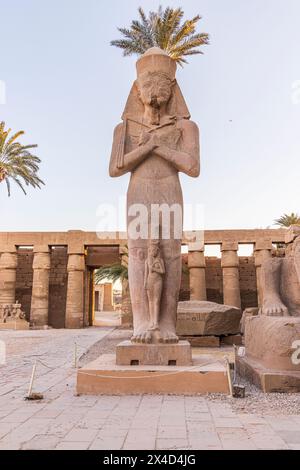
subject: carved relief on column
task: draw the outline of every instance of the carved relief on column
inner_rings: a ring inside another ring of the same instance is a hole
[[[206,266],[204,252],[204,245],[197,248],[189,246],[188,257],[189,278],[190,288],[190,300],[207,301],[206,286],[206,279],[205,270]]]
[[[16,279],[17,259],[17,251],[15,245],[5,245],[1,250],[2,254],[0,256],[0,304],[15,304]]]
[[[255,243],[254,252],[255,264],[256,270],[257,288],[258,306],[260,307],[262,305],[262,301],[261,274],[261,267],[264,260],[271,258],[272,254],[272,240],[259,240]]]
[[[76,247],[68,246],[68,263],[67,267],[68,275],[67,298],[66,305],[66,320],[65,324],[66,328],[82,328],[84,323],[84,284],[85,262],[85,253],[84,246],[78,246]]]
[[[224,241],[221,247],[222,255],[221,262],[223,278],[223,300],[225,305],[230,305],[241,309],[240,281],[239,283],[239,260],[237,251],[238,251],[238,242]]]
[[[40,327],[43,326],[48,325],[49,303],[49,285],[50,269],[51,263],[49,246],[35,246],[33,250],[34,254],[33,263],[33,277],[32,294],[31,305],[30,322],[32,326]]]

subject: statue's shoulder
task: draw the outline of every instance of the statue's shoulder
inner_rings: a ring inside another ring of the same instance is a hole
[[[177,124],[178,127],[182,129],[197,132],[199,132],[199,129],[196,123],[195,122],[188,119],[182,118],[183,119],[178,119]]]
[[[124,124],[125,123],[121,122],[114,128],[114,135],[116,135],[120,133],[122,131]]]

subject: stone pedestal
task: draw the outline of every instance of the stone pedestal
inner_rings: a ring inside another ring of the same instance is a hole
[[[273,317],[261,316],[250,317],[245,319],[245,356],[241,357],[237,356],[237,366],[239,374],[244,376],[261,388],[265,392],[300,392],[300,317]]]
[[[0,330],[29,330],[30,327],[29,322],[23,319],[15,319],[17,320],[12,320],[5,322],[0,322]]]
[[[210,393],[220,393],[229,394],[229,389],[228,380],[225,366],[212,356],[203,354],[193,357],[193,362],[192,366],[161,366],[157,365],[147,366],[120,366],[115,364],[116,358],[115,354],[105,354],[77,371],[77,394],[102,395],[127,395],[150,394],[191,395]]]
[[[116,351],[116,365],[152,365],[175,366],[188,366],[192,364],[192,360],[191,347],[188,341],[180,341],[175,344],[145,344],[131,343],[131,341],[124,341],[117,346]]]

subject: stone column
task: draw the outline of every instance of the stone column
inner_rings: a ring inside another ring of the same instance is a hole
[[[206,286],[205,266],[206,267],[204,252],[204,245],[201,247],[196,248],[189,246],[188,257],[189,278],[190,288],[190,300],[207,301]]]
[[[122,301],[121,322],[122,326],[132,327],[133,323],[133,318],[132,307],[129,288],[129,284],[128,279],[122,279]],[[119,250],[121,261],[122,266],[128,268],[128,247],[125,245],[120,245]]]
[[[84,320],[84,284],[85,262],[85,255],[84,246],[76,247],[69,246],[68,251],[68,263],[67,267],[68,275],[67,298],[66,303],[66,313],[65,328],[83,328]]]
[[[33,263],[33,279],[32,292],[31,305],[30,322],[32,326],[37,327],[48,325],[49,303],[49,288],[50,266],[50,253],[49,246],[35,246],[33,250],[34,254]]]
[[[257,288],[258,306],[260,307],[262,305],[262,301],[261,276],[261,267],[264,260],[271,258],[272,254],[272,240],[259,240],[255,243],[254,252],[255,264],[256,270]]]
[[[8,245],[3,247],[1,256],[0,257],[0,304],[14,304],[16,300],[15,296],[16,286],[16,280],[17,258],[17,251],[15,245]]]
[[[240,284],[239,281],[239,260],[237,251],[238,251],[238,242],[230,242],[224,241],[221,247],[222,255],[221,262],[223,278],[223,298],[224,304],[241,308]]]

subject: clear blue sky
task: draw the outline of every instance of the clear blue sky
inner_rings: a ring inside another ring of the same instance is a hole
[[[7,198],[5,185],[0,185],[0,231],[65,230],[72,229],[95,230],[97,225],[96,207],[103,202],[117,204],[119,195],[125,195],[128,182],[127,176],[115,180],[108,177],[108,168],[113,128],[118,123],[135,74],[135,57],[123,58],[121,51],[108,45],[110,40],[118,37],[117,26],[128,26],[140,5],[147,11],[160,5],[183,6],[187,17],[200,13],[203,17],[199,27],[211,35],[211,45],[204,48],[205,55],[192,57],[189,64],[178,72],[178,79],[194,120],[201,129],[201,175],[199,179],[182,178],[185,202],[203,204],[205,215],[205,228],[258,228],[272,225],[273,219],[285,212],[300,211],[300,94],[293,100],[293,83],[300,80],[299,39],[300,0],[187,0],[183,1],[115,0],[0,0],[1,24],[0,32],[1,52],[0,79],[6,82],[7,103],[0,106],[0,118],[15,130],[27,130],[23,143],[39,143],[38,154],[42,159],[41,174],[47,185],[41,190],[30,190],[26,198],[17,187],[12,187],[12,198]]]

